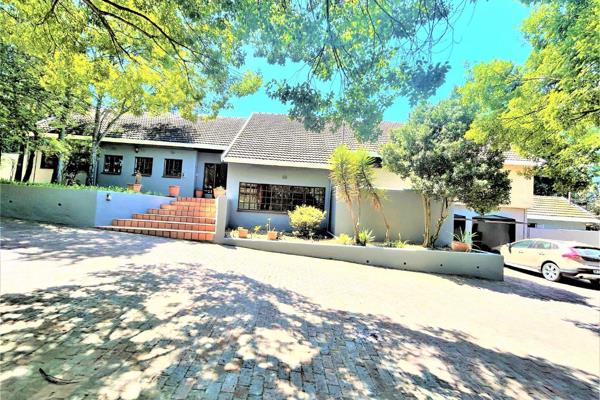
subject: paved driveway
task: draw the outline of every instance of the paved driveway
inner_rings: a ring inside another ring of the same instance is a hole
[[[280,398],[551,398],[596,399],[600,364],[599,316],[600,292],[583,287],[549,283],[537,277],[508,270],[505,283],[389,270],[352,264],[159,238],[3,220],[0,286],[1,335],[0,398],[5,399],[70,398],[190,398],[235,399]],[[54,376],[76,381],[65,385],[50,384],[42,378],[39,368]]]

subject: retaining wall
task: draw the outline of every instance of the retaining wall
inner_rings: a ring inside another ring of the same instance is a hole
[[[347,246],[343,245],[261,240],[257,239],[246,239],[226,238],[220,243],[266,251],[327,259],[331,259],[375,266],[411,271],[464,276],[503,281],[503,272],[504,264],[502,256],[489,253],[465,253],[420,249],[399,249],[395,248]]]
[[[90,189],[73,189],[17,185],[11,184],[0,184],[0,216],[83,227],[90,227],[102,225],[110,225],[114,218],[131,218],[133,213],[145,212],[149,208],[157,208],[173,199],[168,197]],[[110,194],[108,200],[106,194]]]

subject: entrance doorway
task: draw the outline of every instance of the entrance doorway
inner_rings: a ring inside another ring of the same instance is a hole
[[[220,186],[226,189],[227,173],[227,163],[205,163],[204,169],[203,192],[205,196],[209,197],[213,197],[213,189]]]
[[[513,219],[495,215],[488,215],[490,216],[478,217],[473,217],[473,223],[472,232],[476,234],[473,240],[475,248],[478,248],[485,251],[497,252],[496,247],[515,241],[516,229],[516,221]]]

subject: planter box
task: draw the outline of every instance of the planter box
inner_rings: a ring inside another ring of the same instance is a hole
[[[225,238],[221,244],[245,247],[260,250],[320,258],[337,260],[382,267],[420,272],[455,275],[495,280],[503,280],[504,261],[502,256],[490,253],[460,253],[456,252],[421,249],[398,249],[394,248],[349,246],[333,244],[316,244],[297,242],[273,241],[254,239],[245,239]]]

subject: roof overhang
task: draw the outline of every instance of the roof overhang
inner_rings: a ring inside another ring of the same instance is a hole
[[[104,137],[101,141],[101,143],[110,143],[133,144],[149,146],[170,147],[195,149],[218,150],[223,151],[228,147],[224,145],[201,144],[195,143],[168,142],[162,141],[156,141],[141,139],[113,138],[111,137]],[[68,139],[91,140],[91,137],[86,135],[68,135]],[[48,133],[44,134],[49,137],[57,138],[59,134]]]
[[[518,166],[535,167],[540,166],[544,163],[540,161],[526,160],[519,161],[513,160],[504,160],[504,165],[514,166]]]
[[[527,220],[536,220],[559,221],[576,222],[600,224],[600,219],[588,218],[571,217],[561,216],[552,216],[532,214],[527,213]]]
[[[221,159],[225,162],[232,163],[247,164],[269,166],[285,167],[304,168],[314,169],[329,170],[329,165],[320,163],[309,163],[289,161],[269,160],[257,159],[253,159],[234,157],[224,157]]]

